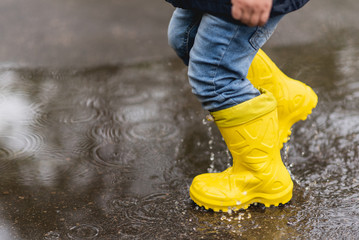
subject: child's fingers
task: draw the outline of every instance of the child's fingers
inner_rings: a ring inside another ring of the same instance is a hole
[[[252,27],[257,26],[259,25],[261,17],[259,13],[253,13],[251,16],[250,20],[247,24],[247,25]]]
[[[269,18],[270,13],[268,12],[263,12],[260,17],[258,21],[258,25],[261,26],[265,25],[267,22]]]
[[[241,22],[247,25],[253,24],[252,23],[252,17],[253,13],[249,11],[242,11],[242,15],[240,19]]]
[[[231,10],[232,14],[232,17],[237,20],[240,20],[242,16],[242,12],[241,9],[234,7],[233,6]]]

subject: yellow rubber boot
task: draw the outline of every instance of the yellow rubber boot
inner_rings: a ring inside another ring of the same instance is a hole
[[[262,95],[230,108],[211,113],[222,135],[233,158],[233,166],[220,173],[206,173],[195,177],[190,188],[190,195],[193,201],[200,206],[217,211],[223,211],[245,209],[252,203],[261,203],[268,207],[272,205],[276,206],[287,203],[292,197],[293,183],[289,174],[281,159],[280,150],[278,146],[278,131],[277,104],[273,95],[265,90],[261,89]]]
[[[287,142],[291,133],[291,129],[292,125],[300,120],[305,120],[312,111],[312,109],[316,107],[318,101],[318,97],[310,87],[299,81],[290,78],[283,73],[262,50],[259,50],[250,67],[247,77],[256,88],[264,88],[273,94],[276,99],[278,104],[279,134],[280,148],[283,148],[283,143]]]

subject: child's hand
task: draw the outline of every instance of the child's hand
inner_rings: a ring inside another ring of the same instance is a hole
[[[249,26],[261,26],[265,24],[268,20],[271,11],[272,5],[273,0],[231,0],[232,4],[232,15],[234,19],[239,20],[243,23]]]

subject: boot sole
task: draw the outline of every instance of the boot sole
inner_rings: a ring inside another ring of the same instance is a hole
[[[202,200],[201,197],[197,197],[195,193],[190,192],[190,197],[198,206],[203,207],[208,210],[212,209],[215,212],[226,212],[231,211],[244,210],[248,208],[251,204],[258,203],[262,204],[266,207],[270,207],[272,206],[277,207],[280,205],[288,203],[292,197],[293,185],[292,181],[286,190],[273,196],[273,194],[257,194],[253,196],[246,201],[242,203],[238,203],[235,201],[231,201],[225,202],[221,201],[217,201],[210,199],[211,205]]]

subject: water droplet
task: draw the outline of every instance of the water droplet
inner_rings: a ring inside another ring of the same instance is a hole
[[[212,115],[208,114],[207,116],[206,114],[206,120],[209,121],[213,122],[214,120],[214,119]]]
[[[211,153],[210,156],[210,161],[214,161],[215,157],[214,153]]]

